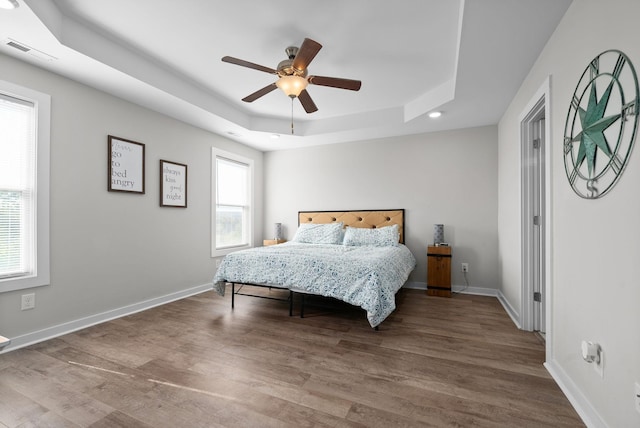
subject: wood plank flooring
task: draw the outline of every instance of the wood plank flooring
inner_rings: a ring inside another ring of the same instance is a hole
[[[237,296],[235,310],[231,311],[229,292],[224,298],[209,292],[105,323],[0,356],[0,427],[413,427],[582,427],[583,423],[543,366],[545,346],[535,334],[518,331],[495,298],[456,294],[452,299],[426,296],[425,291],[401,290],[397,297],[397,309],[375,332],[367,323],[364,311],[333,301],[311,299],[314,305],[305,307],[305,318],[289,317],[287,302]],[[262,290],[274,296],[281,292]]]

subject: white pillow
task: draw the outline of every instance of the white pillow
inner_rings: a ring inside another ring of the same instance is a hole
[[[343,226],[342,221],[337,223],[322,224],[304,223],[299,226],[293,239],[294,242],[317,244],[341,244],[343,236],[342,230]]]
[[[364,228],[347,227],[344,238],[343,244],[347,246],[373,246],[378,247],[393,246],[397,246],[399,241],[399,236],[398,225],[394,225],[385,227],[372,229]]]

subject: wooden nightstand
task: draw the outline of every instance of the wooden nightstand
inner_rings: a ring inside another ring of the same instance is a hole
[[[447,246],[428,246],[427,253],[427,294],[432,296],[451,297],[451,247]]]
[[[280,244],[285,242],[287,241],[283,239],[275,240],[277,239],[273,239],[269,240],[263,240],[263,246],[268,246]]]

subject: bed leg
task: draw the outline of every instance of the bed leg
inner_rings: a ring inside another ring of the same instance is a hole
[[[232,283],[232,300],[231,304],[233,310],[234,308],[235,291],[235,283]]]
[[[293,313],[293,299],[294,295],[292,290],[290,290],[289,299],[289,316],[291,317]]]
[[[304,306],[305,294],[303,293],[301,293],[301,305],[300,314],[300,318],[303,318],[304,316]]]
[[[379,326],[375,326],[374,329],[375,331],[379,331]]]

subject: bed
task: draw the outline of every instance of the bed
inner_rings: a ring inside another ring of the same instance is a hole
[[[298,213],[299,225],[293,240],[282,244],[265,247],[258,247],[229,254],[224,258],[213,279],[214,291],[224,296],[227,282],[232,285],[232,308],[234,304],[235,285],[252,285],[289,290],[289,310],[291,316],[294,293],[319,295],[334,298],[365,309],[370,326],[376,327],[395,310],[395,295],[405,282],[416,264],[415,258],[404,244],[404,210],[336,211],[302,211]]]

